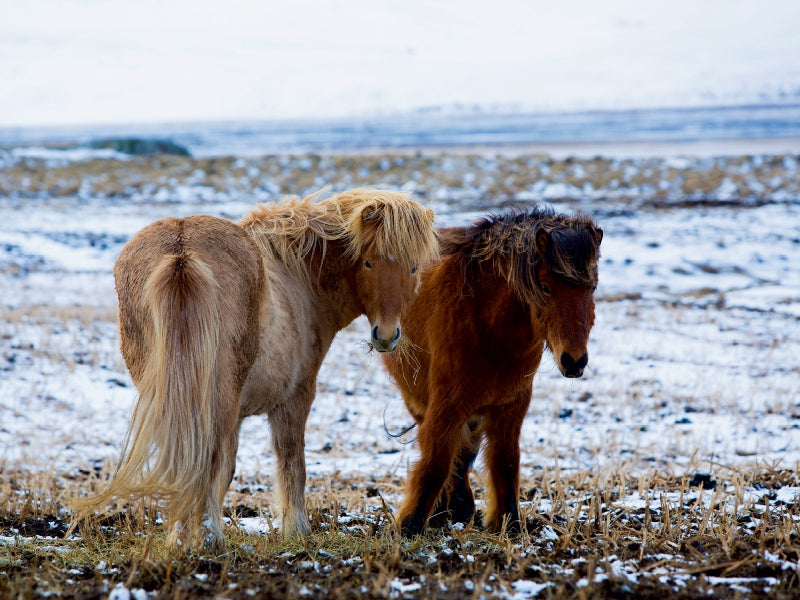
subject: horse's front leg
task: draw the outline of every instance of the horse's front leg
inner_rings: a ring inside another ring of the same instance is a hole
[[[410,537],[422,532],[432,511],[448,480],[456,453],[461,446],[463,421],[448,411],[438,411],[432,415],[430,410],[419,428],[418,441],[420,446],[421,458],[410,473],[404,502],[398,514],[401,536]]]
[[[462,448],[455,463],[450,494],[448,500],[448,509],[453,522],[467,523],[475,517],[475,505],[474,496],[469,479],[469,474],[479,451],[481,438],[480,423],[479,419],[473,419],[469,424],[466,444]]]
[[[314,398],[313,393],[300,393],[293,398],[279,404],[268,413],[272,434],[273,446],[277,459],[277,484],[281,515],[282,531],[286,537],[301,535],[305,536],[311,532],[306,515],[305,496],[306,469],[304,451],[304,435],[306,421]]]
[[[530,400],[530,391],[518,395],[516,399],[510,403],[497,406],[485,416],[486,454],[486,463],[489,473],[489,483],[487,491],[487,505],[486,524],[492,531],[501,531],[504,519],[507,519],[507,531],[518,534],[521,530],[519,507],[519,472],[520,452],[519,443],[522,425]]]
[[[433,515],[430,520],[430,524],[435,527],[444,526],[448,518],[455,523],[469,523],[476,515],[474,496],[469,479],[469,474],[479,451],[482,432],[479,429],[480,419],[473,419],[464,430],[463,437],[465,441],[458,452],[446,490],[440,498],[433,511]],[[480,518],[479,514],[475,524],[480,525]]]

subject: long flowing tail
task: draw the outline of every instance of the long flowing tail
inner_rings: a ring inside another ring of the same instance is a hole
[[[150,276],[144,288],[140,306],[148,307],[152,320],[144,343],[150,343],[142,358],[145,362],[138,386],[140,393],[123,446],[117,469],[108,487],[97,496],[76,502],[77,522],[93,511],[114,502],[119,503],[143,497],[151,497],[165,502],[170,520],[191,526],[199,518],[209,486],[217,437],[215,430],[219,402],[215,371],[222,327],[219,286],[210,267],[190,253],[164,256]]]

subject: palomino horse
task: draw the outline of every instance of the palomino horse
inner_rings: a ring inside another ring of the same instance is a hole
[[[315,197],[259,206],[237,224],[209,216],[164,219],[145,228],[125,246],[115,266],[122,354],[140,393],[114,477],[102,494],[79,503],[78,520],[104,505],[148,497],[161,501],[169,521],[168,545],[172,548],[202,540],[206,550],[218,553],[226,548],[221,525],[221,503],[233,477],[241,422],[246,416],[267,413],[275,452],[283,532],[287,535],[308,534],[304,489],[305,480],[304,427],[315,395],[317,373],[336,333],[364,313],[371,323],[371,345],[379,351],[393,351],[401,337],[400,322],[419,286],[418,268],[434,259],[438,251],[432,212],[403,194],[371,189],[355,189],[317,202]]]
[[[475,515],[475,505],[468,474],[484,437],[489,482],[485,524],[498,531],[506,520],[510,530],[519,531],[519,440],[522,423],[531,399],[533,379],[547,344],[564,377],[580,377],[588,361],[587,342],[594,319],[594,295],[602,230],[586,217],[555,216],[550,210],[533,209],[526,212],[489,217],[471,226],[440,229],[441,260],[423,273],[420,293],[412,303],[403,325],[409,349],[383,359],[419,427],[418,440],[422,457],[410,473],[405,499],[398,516],[401,534],[409,537],[422,531],[432,513],[467,522]]]

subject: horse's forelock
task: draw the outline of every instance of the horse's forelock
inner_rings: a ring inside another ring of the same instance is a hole
[[[525,303],[541,306],[546,300],[537,277],[537,265],[543,260],[548,269],[558,278],[572,285],[596,285],[599,250],[598,230],[591,218],[580,215],[574,216],[556,215],[551,209],[535,207],[525,211],[512,211],[505,214],[487,216],[471,226],[450,228],[441,231],[441,252],[446,255],[461,255],[466,263],[491,261],[497,273],[507,281]],[[540,256],[536,248],[536,236],[543,231],[549,235],[549,242],[544,256]]]
[[[416,265],[427,264],[435,260],[438,254],[438,243],[433,225],[432,212],[410,198],[408,194],[378,190],[355,190],[346,211],[349,215],[345,220],[348,242],[348,254],[354,259],[366,252],[382,257],[394,259],[410,268]]]
[[[545,263],[550,271],[557,277],[572,285],[586,285],[593,286],[597,284],[597,265],[599,257],[599,245],[593,229],[582,226],[575,226],[555,229],[550,234],[550,242],[544,257]]]

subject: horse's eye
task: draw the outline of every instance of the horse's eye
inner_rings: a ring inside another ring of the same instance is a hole
[[[551,294],[551,290],[550,289],[546,284],[542,283],[540,287],[544,294],[549,295]]]
[[[411,273],[412,275],[416,274],[416,273],[418,269],[418,265],[416,265],[411,269]]]
[[[372,268],[371,263],[367,260],[364,261],[364,266],[366,269],[370,269]]]

